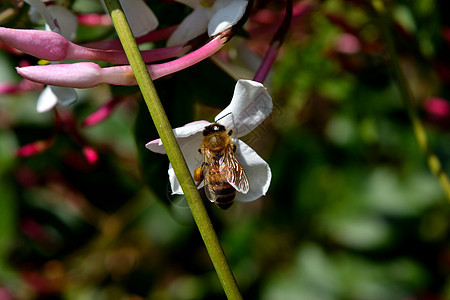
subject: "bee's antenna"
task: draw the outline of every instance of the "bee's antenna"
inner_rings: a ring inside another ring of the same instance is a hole
[[[221,117],[217,120],[214,121],[217,122],[227,116],[233,113],[231,112],[230,112],[226,114]]]

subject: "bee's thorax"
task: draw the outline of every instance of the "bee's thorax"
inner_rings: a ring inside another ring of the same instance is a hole
[[[209,137],[208,138],[208,144],[209,148],[211,151],[216,153],[224,151],[226,147],[228,144],[228,137],[221,134],[214,134]]]

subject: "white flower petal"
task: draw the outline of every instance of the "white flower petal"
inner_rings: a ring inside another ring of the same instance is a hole
[[[233,97],[230,104],[220,113],[214,119],[228,128],[233,129],[233,135],[237,138],[247,135],[266,119],[272,111],[273,105],[272,100],[266,89],[261,83],[249,80],[239,80],[236,85]],[[225,115],[230,114],[229,117]]]
[[[56,95],[52,91],[50,86],[48,86],[44,88],[44,89],[40,94],[37,100],[37,103],[36,108],[37,112],[42,113],[48,111],[53,108],[56,104],[58,99]]]
[[[244,169],[249,180],[249,184],[250,188],[248,193],[244,194],[237,192],[235,200],[243,202],[248,202],[253,201],[265,195],[270,185],[272,175],[271,170],[267,162],[266,162],[250,147],[246,144],[240,140],[236,140],[235,143],[237,147],[236,157],[239,161]]]
[[[169,164],[168,174],[169,176],[169,180],[172,192],[172,195],[177,194],[184,194],[182,190],[178,180],[176,176],[173,168],[171,164]]]
[[[167,42],[167,46],[172,46],[181,44],[185,43],[194,38],[206,32],[211,13],[211,9],[201,6],[195,8],[193,12],[186,17],[172,34]]]
[[[134,36],[138,37],[156,29],[159,25],[158,21],[156,17],[152,11],[143,0],[119,0],[125,13],[126,17],[131,29]]]
[[[180,127],[174,129],[174,133],[177,139],[180,138],[184,138],[193,135],[197,134],[198,132],[202,132],[205,127],[211,124],[210,122],[203,120],[199,120],[201,121],[196,121],[189,123],[185,124],[184,126]]]
[[[201,133],[197,133],[199,134],[189,137],[191,138],[182,139],[183,143],[179,145],[188,166],[191,175],[193,175],[195,169],[200,167],[203,160],[202,155],[197,151],[200,147],[203,137]],[[171,164],[169,164],[169,179],[171,186],[172,194],[183,194],[181,187],[177,178],[176,177]]]
[[[27,3],[33,8],[38,11],[41,16],[50,27],[52,32],[56,32],[60,33],[54,22],[54,18],[49,11],[45,5],[42,1],[43,0],[23,0]]]
[[[194,135],[201,133],[205,127],[212,123],[206,121],[196,121],[187,124],[181,127],[173,129],[175,137],[176,137],[180,147],[186,142],[186,138],[192,137]],[[166,154],[164,147],[160,139],[156,139],[151,141],[146,144],[146,148],[156,153]],[[198,143],[197,148],[200,146],[201,140]]]
[[[166,154],[166,152],[162,144],[161,139],[156,139],[149,142],[145,145],[146,148],[153,152],[162,154]]]
[[[62,106],[67,106],[76,101],[78,97],[76,92],[73,88],[65,87],[53,86],[49,86],[52,91],[56,96],[59,104],[64,105]]]
[[[59,33],[68,40],[74,40],[75,38],[78,26],[78,20],[76,15],[66,7],[59,5],[51,5],[46,8],[56,20],[57,25],[60,29]]]
[[[248,2],[249,1],[243,0],[225,1],[217,1],[214,5],[213,9],[217,11],[215,13],[212,17],[208,25],[208,32],[209,36],[214,36],[222,32],[236,24],[242,17],[245,13]],[[223,5],[226,4],[226,6]]]

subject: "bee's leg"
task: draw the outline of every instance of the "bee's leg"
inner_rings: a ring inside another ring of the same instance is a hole
[[[229,137],[230,136],[233,134],[233,130],[229,130],[228,133]]]
[[[233,143],[232,149],[234,153],[236,152],[237,148],[238,147],[234,144]]]
[[[202,164],[200,168],[196,168],[194,171],[194,175],[193,178],[197,183],[196,182],[196,187],[198,187],[204,179],[203,172],[205,163],[203,161]]]
[[[198,188],[198,187],[202,182],[204,180],[202,180],[200,181],[195,184],[196,188]]]

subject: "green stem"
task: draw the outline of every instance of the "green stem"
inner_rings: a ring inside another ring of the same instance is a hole
[[[414,97],[408,83],[407,79],[400,66],[392,35],[388,25],[391,23],[391,19],[388,14],[381,0],[373,0],[372,2],[373,6],[378,13],[380,20],[379,25],[384,36],[390,57],[390,62],[393,74],[397,82],[398,87],[409,117],[412,123],[414,134],[421,151],[425,154],[429,168],[433,174],[437,177],[446,196],[450,201],[450,181],[448,176],[442,167],[440,160],[434,152],[429,143],[424,125],[419,117],[414,104]]]
[[[223,288],[226,294],[229,299],[242,299],[236,282],[227,260],[199,194],[175,137],[168,119],[142,57],[136,42],[132,34],[124,13],[120,5],[119,0],[104,0],[118,35],[142,93],[144,99],[157,130],[183,191],[193,216],[207,249],[209,255],[215,268]]]

